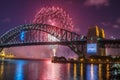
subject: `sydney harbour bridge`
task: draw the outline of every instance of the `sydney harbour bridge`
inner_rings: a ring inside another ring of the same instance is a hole
[[[20,25],[11,29],[2,35],[0,37],[0,51],[1,51],[5,48],[20,46],[40,45],[61,45],[68,46],[73,52],[79,56],[84,56],[85,53],[87,53],[86,48],[87,48],[87,44],[94,43],[98,44],[97,45],[98,51],[96,51],[101,53],[101,50],[99,49],[104,49],[107,47],[116,48],[120,48],[120,39],[113,39],[115,40],[106,39],[105,37],[101,37],[98,33],[99,30],[97,30],[96,31],[97,27],[95,27],[95,34],[96,36],[84,36],[75,32],[74,31],[74,26],[72,22],[72,20],[69,15],[61,8],[57,7],[44,7],[36,14],[35,19],[34,19],[32,24],[30,24]],[[94,31],[91,31],[90,33],[91,35]],[[99,34],[101,34],[100,32]],[[93,39],[91,38],[93,37]],[[103,36],[103,33],[102,34]]]

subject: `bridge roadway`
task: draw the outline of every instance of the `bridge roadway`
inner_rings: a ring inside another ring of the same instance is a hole
[[[13,43],[6,43],[0,44],[0,48],[14,47],[19,46],[27,46],[31,45],[29,46],[34,45],[65,45],[65,46],[73,44],[74,45],[86,45],[87,44],[87,40],[83,40],[79,41],[60,41],[62,42],[58,41],[46,42],[36,42],[38,41],[34,42],[27,42]],[[98,45],[99,43],[101,47],[105,47],[105,45],[112,45],[111,48],[112,46],[116,45],[114,46],[118,45],[117,48],[120,48],[120,39],[113,40],[107,39],[103,39],[105,40],[98,40]],[[113,47],[113,48],[114,48],[115,47]]]
[[[120,48],[120,39],[102,39],[104,40],[99,40],[98,43],[100,47],[105,48]]]
[[[104,40],[99,40],[100,43],[107,44],[120,44],[120,39],[102,39]]]
[[[78,45],[83,45],[81,44],[85,45],[86,44],[86,40],[81,40],[83,41],[65,41],[59,42],[61,41],[48,42],[29,42],[15,43],[8,43],[0,44],[0,48],[14,47],[19,46],[23,46],[36,45],[67,45],[65,46],[73,44]]]

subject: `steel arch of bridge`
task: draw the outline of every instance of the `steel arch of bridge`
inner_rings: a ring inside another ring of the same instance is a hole
[[[38,45],[53,44],[61,44],[66,45],[72,49],[76,54],[81,55],[80,53],[84,52],[83,51],[83,47],[85,42],[86,41],[82,40],[81,39],[82,36],[75,33],[76,32],[71,32],[67,30],[59,28],[58,27],[46,24],[28,24],[26,25],[21,25],[10,30],[4,34],[0,37],[0,44],[1,50],[5,47],[17,46],[28,45]],[[40,31],[44,32],[53,36],[57,38],[60,41],[54,42],[56,41],[52,42],[48,42],[50,41],[44,42],[42,40],[42,43],[40,37],[39,39],[40,33]],[[27,37],[28,38],[22,41],[19,38],[19,37],[22,31],[26,32],[24,33],[30,33],[26,35],[29,36]],[[38,34],[37,37],[39,38],[35,39],[36,36],[33,36],[33,33]]]

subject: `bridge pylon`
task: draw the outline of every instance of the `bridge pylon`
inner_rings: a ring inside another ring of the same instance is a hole
[[[99,40],[104,40],[105,38],[105,34],[104,29],[100,28],[96,25],[96,26],[91,27],[88,29],[87,38],[87,42],[86,46],[87,46],[86,56],[96,55],[101,56],[105,56],[106,55],[105,50],[105,48],[100,47]]]

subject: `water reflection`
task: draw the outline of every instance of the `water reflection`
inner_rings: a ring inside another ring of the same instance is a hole
[[[72,64],[68,63],[68,64],[51,63],[51,61],[32,61],[16,60],[0,60],[0,80],[109,80],[109,76],[110,76],[109,72],[110,64],[85,64],[81,63],[77,64]]]
[[[39,77],[39,72],[40,74],[39,69],[40,69],[42,68],[38,66],[40,65],[33,61],[30,62],[28,62],[26,66],[25,64],[25,68],[24,66],[26,77],[25,75],[25,80],[40,80],[38,79]],[[41,65],[42,65],[42,64],[41,63]]]
[[[98,69],[97,71],[98,67],[97,65],[89,64],[87,65],[86,66],[86,80],[98,80]]]
[[[26,79],[27,80],[67,80],[68,76],[67,78],[67,72],[68,68],[67,70],[67,64],[55,64],[50,62],[52,61],[45,61],[41,62],[43,61],[40,61],[36,62],[29,62],[27,66],[25,67],[27,67],[26,70],[27,73],[25,74],[27,74]],[[32,74],[29,74],[30,73]]]
[[[80,80],[83,80],[83,63],[81,63],[80,66]]]
[[[24,80],[24,68],[23,67],[25,63],[25,61],[19,60],[15,62],[17,63],[16,66],[15,75],[14,80]]]
[[[98,67],[98,72],[99,76],[98,74],[99,78],[98,76],[99,80],[102,80],[102,64],[99,64]]]
[[[110,68],[110,64],[107,64],[106,67],[106,79],[108,80],[110,76],[109,73]]]
[[[68,77],[67,78],[71,77],[70,76],[70,63],[68,63],[67,68],[67,73]]]
[[[74,64],[74,80],[77,80],[77,71],[76,73],[77,69],[77,66],[78,65]]]
[[[3,60],[4,60],[3,58],[1,62],[0,65],[1,65],[0,68],[0,80],[4,79],[3,78],[4,68],[4,61]]]

